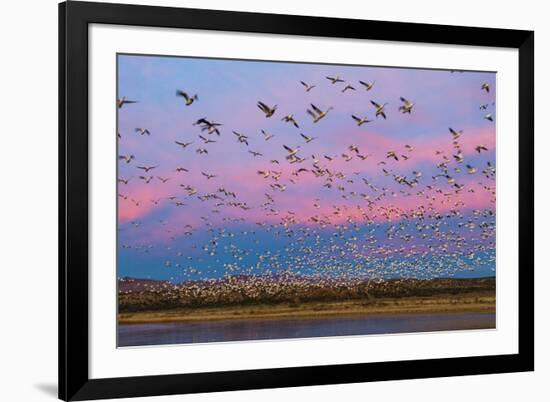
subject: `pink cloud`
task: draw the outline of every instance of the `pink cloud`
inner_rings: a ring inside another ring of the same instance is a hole
[[[214,173],[222,176],[223,180],[216,178],[208,181],[198,173],[199,168],[192,164],[195,174],[183,174],[174,176],[167,186],[155,178],[149,185],[135,178],[128,186],[119,186],[121,194],[127,192],[129,199],[120,201],[119,218],[121,223],[145,217],[156,208],[152,201],[175,195],[182,199],[187,197],[186,192],[178,185],[185,183],[200,190],[197,195],[216,192],[226,182],[229,190],[235,192],[241,201],[246,201],[260,213],[249,213],[247,217],[260,220],[266,218],[264,212],[257,208],[265,199],[265,192],[275,195],[278,204],[287,209],[301,210],[304,204],[311,204],[316,195],[315,190],[321,186],[326,178],[318,178],[309,171],[300,173],[297,177],[293,173],[303,166],[311,171],[311,162],[300,164],[290,164],[281,159],[281,165],[272,165],[263,160],[250,159],[246,163],[224,167],[223,171]],[[450,133],[441,133],[441,139],[432,140],[415,139],[407,143],[415,148],[411,153],[404,148],[404,143],[369,131],[357,144],[361,152],[370,156],[365,162],[355,156],[350,162],[346,162],[339,156],[330,163],[320,156],[319,166],[325,167],[335,174],[344,171],[347,177],[360,182],[360,177],[355,177],[352,172],[357,171],[372,175],[382,175],[382,168],[402,170],[406,168],[412,171],[417,164],[425,162],[436,164],[442,160],[442,155],[435,155],[434,148],[441,151],[452,159],[453,147]],[[484,144],[490,151],[494,150],[495,144],[494,129],[485,129],[466,130],[459,140],[464,157],[476,154],[475,145]],[[268,185],[282,182],[292,194],[296,185],[305,194],[312,193],[303,200],[294,198],[287,192],[277,192]],[[403,154],[411,157],[407,161],[400,156],[399,163],[385,157],[388,150],[395,150],[398,155]],[[468,204],[479,205],[479,193],[469,193],[465,196]],[[409,209],[410,197],[403,197],[394,201],[400,208]],[[303,220],[321,212],[312,209],[300,215]],[[258,170],[271,170],[270,178],[265,178],[258,174]],[[239,215],[228,208],[224,208],[224,216]],[[343,144],[341,149],[351,155],[355,155]],[[273,179],[274,172],[281,177],[278,182]],[[378,167],[377,163],[382,160],[388,165]],[[141,201],[138,206],[133,203],[132,199]],[[488,204],[484,198],[480,205]],[[277,216],[266,219],[276,221]],[[297,184],[290,183],[289,179],[295,180]],[[184,208],[182,214],[188,214]]]

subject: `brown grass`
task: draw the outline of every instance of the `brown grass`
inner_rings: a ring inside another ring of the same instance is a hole
[[[334,316],[341,316],[387,314],[414,314],[424,313],[428,314],[443,313],[474,312],[495,312],[495,294],[491,291],[479,291],[458,295],[444,295],[417,297],[362,299],[364,300],[328,301],[324,302],[314,301],[297,303],[293,302],[286,302],[275,304],[238,305],[226,306],[182,307],[164,310],[149,310],[119,313],[118,318],[120,324],[164,322],[193,321],[232,319],[274,319],[297,318],[322,318]]]

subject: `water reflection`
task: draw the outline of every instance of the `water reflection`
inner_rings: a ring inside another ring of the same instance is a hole
[[[401,333],[475,329],[486,329],[495,328],[495,313],[452,313],[450,314],[415,314],[384,316],[354,317],[343,317],[316,319],[272,319],[226,320],[191,322],[140,324],[118,325],[118,346],[134,346],[195,343],[272,339],[299,338],[333,336]]]

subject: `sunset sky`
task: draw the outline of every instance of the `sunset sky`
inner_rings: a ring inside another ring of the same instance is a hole
[[[348,271],[404,275],[403,266],[418,277],[426,267],[426,276],[454,272],[464,261],[470,270],[459,270],[458,276],[494,275],[494,177],[482,172],[495,164],[496,126],[495,106],[496,74],[487,72],[457,72],[414,69],[172,57],[118,55],[118,97],[138,101],[118,109],[118,155],[135,155],[131,162],[119,160],[119,178],[130,181],[126,184],[118,182],[118,248],[119,276],[161,278],[176,281],[219,277],[226,274],[274,273],[284,269],[301,274],[316,273],[339,259]],[[219,128],[221,135],[209,134],[193,123],[203,117],[222,124]],[[335,108],[316,124],[306,112],[311,103],[322,109]],[[297,148],[303,163],[289,163],[284,145]],[[398,111],[401,96],[416,104],[409,115]],[[386,105],[387,120],[376,116],[371,100]],[[274,115],[268,119],[256,104],[279,105]],[[182,97],[175,96],[177,88],[199,98],[188,107]],[[373,120],[358,127],[351,114]],[[462,132],[455,148],[449,127]],[[300,128],[280,120],[292,113]],[[314,164],[330,172],[318,177],[312,172]],[[248,136],[248,146],[240,142],[232,130]],[[333,84],[325,76],[339,76],[346,82]],[[369,92],[357,81],[376,82]],[[446,159],[447,176],[436,166]],[[317,86],[307,93],[299,81]],[[151,135],[140,135],[136,128],[147,128]],[[395,151],[399,161],[387,157],[387,151]],[[400,177],[409,182],[416,178],[413,186],[397,182]],[[317,138],[307,144],[300,134]],[[174,142],[194,142],[185,149]],[[159,166],[147,172],[137,166]],[[199,135],[217,142],[206,145]],[[261,130],[274,135],[267,142]],[[348,83],[357,89],[341,92]],[[359,255],[367,259],[358,266],[356,260]],[[348,146],[356,145],[363,159]],[[483,83],[489,84],[490,92],[480,89]],[[153,177],[148,184],[138,176]],[[196,153],[197,148],[207,149],[207,154]],[[267,179],[257,171],[270,171]],[[418,211],[425,211],[425,218],[419,218]],[[488,150],[475,151],[480,144]],[[464,161],[456,160],[460,150]],[[202,173],[216,175],[209,180]],[[189,171],[175,172],[179,166]],[[483,117],[490,113],[494,122]]]

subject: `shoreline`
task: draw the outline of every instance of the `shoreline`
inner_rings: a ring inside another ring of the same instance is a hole
[[[122,313],[118,314],[117,320],[119,325],[166,323],[206,321],[272,319],[276,320],[289,319],[318,319],[357,316],[455,313],[494,313],[496,309],[496,298],[494,292],[457,295],[443,295],[423,297],[381,298],[373,300],[357,300],[325,302],[305,302],[298,305],[290,303],[247,305],[220,307],[181,308],[166,310],[154,310]]]

